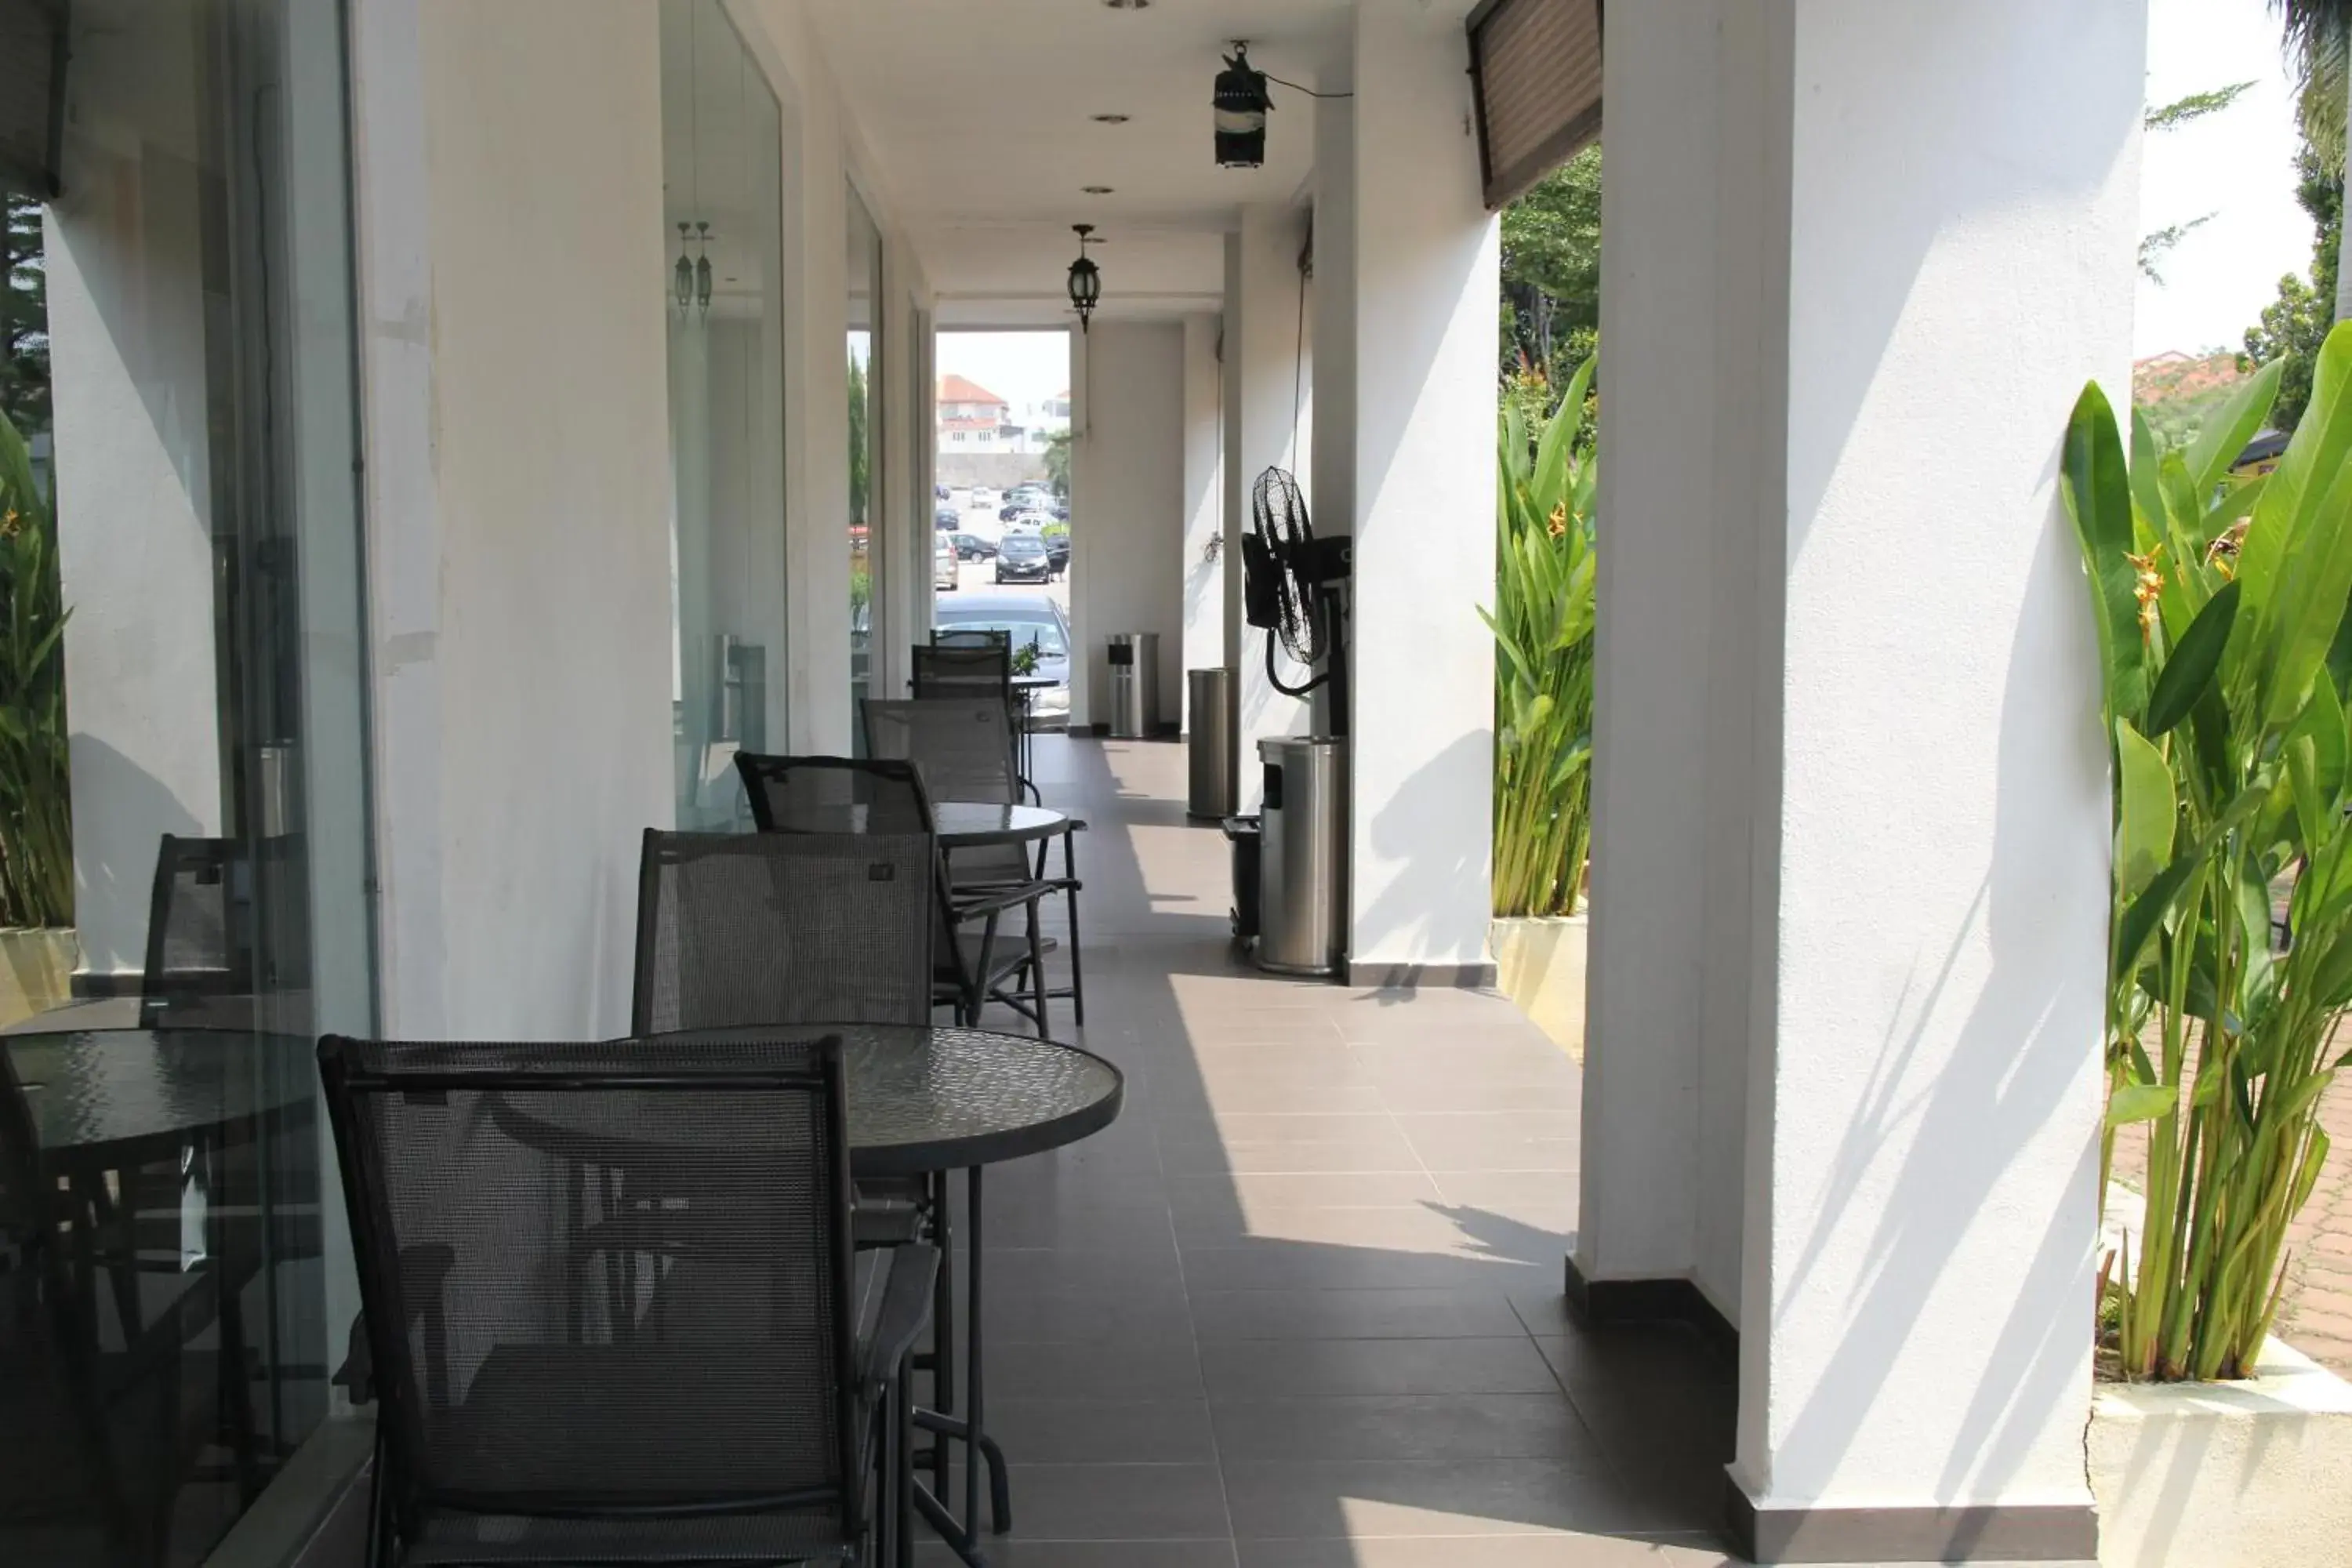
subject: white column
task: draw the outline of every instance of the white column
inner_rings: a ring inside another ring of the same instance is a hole
[[[1406,0],[1365,0],[1358,6],[1352,110],[1352,416],[1354,574],[1350,971],[1360,977],[1411,973],[1448,981],[1484,973],[1490,900],[1492,639],[1476,611],[1492,598],[1499,226],[1481,203],[1477,146],[1465,129],[1470,97],[1458,25]]]
[[[1611,16],[1601,653],[1591,1039],[1580,1268],[1589,1280],[1688,1278],[1741,1329],[1736,1508],[1757,1559],[1927,1561],[2093,1554],[2082,1437],[2088,1411],[2108,811],[2092,640],[2055,472],[2064,419],[2084,381],[2127,375],[2145,12],[2140,0],[1984,0],[1933,10],[1853,0],[1692,0]]]
[[[1175,665],[1184,639],[1182,554],[1185,532],[1185,327],[1177,322],[1098,321],[1088,334],[1084,358],[1084,422],[1073,443],[1072,468],[1075,516],[1083,516],[1070,595],[1075,631],[1080,631],[1086,707],[1072,709],[1075,722],[1108,722],[1110,716],[1107,637],[1142,630],[1159,634],[1159,721],[1175,722],[1181,693],[1181,671]]]
[[[1229,541],[1223,534],[1222,394],[1217,347],[1223,323],[1218,316],[1194,314],[1183,321],[1183,533],[1181,549],[1182,615],[1180,668],[1216,668],[1225,663],[1223,552]],[[1190,712],[1181,719],[1190,733]]]
[[[1237,669],[1239,810],[1256,812],[1264,792],[1255,743],[1263,737],[1307,733],[1310,716],[1307,703],[1276,690],[1267,675],[1265,632],[1245,626],[1240,615],[1240,534],[1249,527],[1251,492],[1260,473],[1270,466],[1290,470],[1306,485],[1300,454],[1307,374],[1302,360],[1299,253],[1306,240],[1305,214],[1284,206],[1244,207],[1238,234],[1229,237],[1224,373],[1228,411],[1227,525],[1229,640]],[[1282,654],[1277,667],[1294,685],[1307,674]]]
[[[354,12],[355,160],[367,480],[371,655],[383,1026],[406,1037],[595,1038],[626,1029],[640,833],[673,820],[666,300],[646,284],[663,267],[658,13],[629,0],[520,0],[490,8],[446,0],[368,0]]]
[[[1746,1321],[1738,1482],[1760,1509],[2002,1507],[2088,1511],[2082,1448],[2089,1396],[2108,809],[2093,647],[2075,552],[2057,499],[2056,459],[2068,409],[2088,377],[2127,387],[2146,17],[2143,0],[1982,0],[1955,8],[1890,7],[1865,0],[1795,0],[1790,37],[1785,572],[1776,1040],[1754,1081]]]

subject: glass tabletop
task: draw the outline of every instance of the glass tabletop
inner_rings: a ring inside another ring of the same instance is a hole
[[[180,1028],[121,1028],[18,1034],[0,1038],[23,1089],[39,1146],[46,1152],[96,1152],[222,1130],[311,1100],[315,1079],[310,1043],[301,1037],[249,1031]]]
[[[785,1026],[680,1031],[667,1038],[699,1041],[754,1040],[834,1035],[843,1038],[852,1170],[860,1176],[909,1175],[974,1167],[1050,1151],[1090,1135],[1115,1121],[1123,1102],[1123,1077],[1115,1066],[1084,1049],[1046,1040],[965,1027],[815,1023]],[[535,1097],[527,1114],[509,1097],[499,1114],[521,1141],[589,1162],[626,1165],[634,1152],[664,1144],[663,1118],[677,1114],[677,1142],[691,1143],[703,1134],[691,1109],[635,1103],[621,1110],[590,1098]]]
[[[1045,807],[1016,805],[947,801],[935,804],[934,812],[938,836],[942,845],[950,848],[1017,842],[1049,837],[1066,829],[1070,820],[1064,813]]]

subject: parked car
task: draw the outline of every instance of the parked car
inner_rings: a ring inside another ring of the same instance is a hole
[[[997,499],[992,489],[983,486],[974,486],[970,492],[969,506],[975,510],[992,508],[997,504]]]
[[[995,629],[1006,632],[1015,651],[1034,645],[1036,650],[1035,675],[1051,678],[1054,683],[1031,694],[1029,711],[1033,726],[1057,727],[1066,723],[1069,711],[1069,652],[1072,641],[1066,619],[1058,605],[1041,592],[977,592],[963,596],[951,605],[941,603],[935,611],[935,625],[940,627]]]
[[[1057,576],[1066,570],[1071,550],[1069,531],[1066,524],[1055,522],[1040,529],[1040,536],[1046,548],[1052,570]]]
[[[950,534],[935,531],[934,569],[934,588],[940,592],[954,592],[960,585],[960,557]]]
[[[935,485],[935,500],[943,502],[952,500],[952,491],[950,486],[941,483]]]
[[[951,531],[961,528],[963,517],[960,510],[950,506],[942,506],[935,509],[935,530]]]
[[[1054,573],[1049,553],[1043,540],[1032,532],[1008,532],[1001,542],[995,563],[995,581],[999,584],[1015,581],[1046,582],[1050,580]]]
[[[992,559],[997,554],[997,545],[971,532],[958,531],[950,536],[959,559],[966,561]]]

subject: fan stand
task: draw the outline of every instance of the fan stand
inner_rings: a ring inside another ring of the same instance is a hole
[[[1307,698],[1319,689],[1328,688],[1326,705],[1329,718],[1324,732],[1329,738],[1346,738],[1349,731],[1349,679],[1346,611],[1339,584],[1328,581],[1314,585],[1311,611],[1318,622],[1318,638],[1328,650],[1324,669],[1295,686],[1285,681],[1279,671],[1280,634],[1270,628],[1265,634],[1265,667],[1269,681],[1276,690],[1295,698]]]

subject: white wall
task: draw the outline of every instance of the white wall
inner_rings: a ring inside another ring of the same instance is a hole
[[[1186,430],[1185,326],[1180,322],[1098,321],[1076,347],[1087,358],[1079,382],[1085,399],[1072,450],[1072,514],[1071,610],[1087,677],[1074,691],[1073,724],[1109,721],[1107,638],[1117,632],[1145,631],[1159,633],[1159,719],[1164,725],[1179,721],[1185,635]]]
[[[1470,98],[1457,25],[1407,0],[1365,0],[1358,7],[1354,76],[1353,300],[1354,724],[1351,735],[1351,968],[1358,972],[1484,964],[1490,905],[1493,639],[1476,611],[1493,599],[1494,371],[1497,359],[1498,223],[1482,205],[1476,142],[1465,132]],[[1318,258],[1318,296],[1328,272]]]
[[[394,1035],[591,1038],[626,1027],[639,832],[671,819],[667,434],[662,228],[657,9],[629,0],[514,0],[492,8],[455,0],[362,0],[354,17],[355,119],[366,406],[383,1024]]]
[[[67,195],[50,207],[46,226],[59,549],[64,601],[71,612],[64,637],[74,832],[76,918],[87,971],[135,974],[142,967],[159,836],[217,836],[222,830],[223,793],[215,647],[214,500],[207,358],[202,123],[195,93],[203,33],[192,14],[127,17],[119,3],[80,5],[74,14],[75,96],[64,152]]]
[[[1264,783],[1255,743],[1264,737],[1308,733],[1310,706],[1275,689],[1266,676],[1266,633],[1245,625],[1241,613],[1241,535],[1250,528],[1250,497],[1258,476],[1270,466],[1293,471],[1304,491],[1312,484],[1306,449],[1307,370],[1301,363],[1300,279],[1297,261],[1306,237],[1306,214],[1294,208],[1253,205],[1243,209],[1238,232],[1229,236],[1223,373],[1227,406],[1226,468],[1227,660],[1236,668],[1238,811],[1258,811]],[[1276,656],[1285,679],[1296,685],[1308,673],[1282,652]]]
[[[1223,411],[1219,343],[1223,325],[1217,316],[1193,314],[1183,321],[1184,386],[1183,421],[1184,518],[1181,560],[1183,626],[1178,664],[1184,669],[1216,668],[1225,665],[1223,551],[1230,542],[1223,533]],[[1180,718],[1189,733],[1191,714]]]

